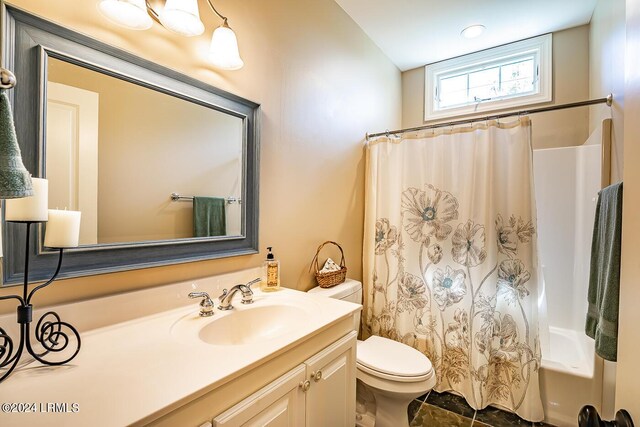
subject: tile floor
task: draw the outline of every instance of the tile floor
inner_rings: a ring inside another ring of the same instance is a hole
[[[452,427],[505,427],[520,426],[543,427],[554,427],[549,424],[543,423],[534,423],[523,420],[514,414],[491,407],[478,411],[471,408],[462,397],[447,393],[437,393],[433,391],[412,402],[409,407],[408,412],[411,427],[433,426]]]

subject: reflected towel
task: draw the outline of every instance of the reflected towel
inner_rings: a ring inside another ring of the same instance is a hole
[[[591,252],[591,262],[588,295],[589,304],[585,330],[587,335],[595,339],[596,353],[607,360],[617,361],[617,340],[619,297],[622,214],[622,182],[605,188],[600,192],[597,204]]]
[[[222,198],[206,197],[199,197],[195,196],[193,200],[193,215],[194,237],[198,237],[219,236],[226,235],[226,227],[225,208],[226,200]]]

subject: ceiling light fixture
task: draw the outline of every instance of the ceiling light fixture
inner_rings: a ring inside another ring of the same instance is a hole
[[[464,37],[468,39],[476,38],[482,34],[486,28],[484,25],[476,24],[477,25],[472,25],[463,29],[460,34]]]
[[[163,9],[159,12],[153,9],[147,0],[100,0],[98,7],[99,11],[109,20],[121,26],[135,30],[145,30],[151,27],[154,20],[170,31],[188,37],[196,36],[204,33],[204,25],[199,16],[198,0],[167,0]],[[208,56],[211,63],[216,67],[227,70],[236,70],[242,68],[244,63],[240,57],[236,35],[229,26],[227,18],[217,11],[210,0],[206,0],[214,13],[223,20],[222,24],[214,30]]]

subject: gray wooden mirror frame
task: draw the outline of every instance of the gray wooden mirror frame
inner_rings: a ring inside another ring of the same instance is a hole
[[[258,253],[259,197],[259,104],[250,101],[60,26],[2,3],[3,65],[15,73],[19,84],[8,93],[13,106],[16,129],[24,163],[33,176],[44,176],[46,145],[45,137],[46,121],[46,69],[48,56],[53,57],[221,111],[241,118],[244,124],[243,187],[241,193],[243,212],[242,236],[182,239],[137,243],[94,245],[65,251],[60,278],[83,276],[210,259]],[[22,284],[25,252],[25,228],[24,224],[4,223],[3,228],[3,285]],[[42,248],[41,227],[33,227],[31,232],[29,281],[45,280],[55,268],[58,253]]]

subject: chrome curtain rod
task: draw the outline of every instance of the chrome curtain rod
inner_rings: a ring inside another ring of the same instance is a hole
[[[400,134],[404,133],[452,126],[490,120],[496,120],[508,117],[534,114],[538,113],[565,109],[604,103],[611,107],[613,100],[613,95],[609,94],[607,97],[584,101],[551,106],[500,114],[487,116],[453,121],[435,124],[402,129],[392,131],[388,131],[371,134],[367,133],[365,138],[368,140],[373,137],[384,136],[388,136],[392,134]]]

